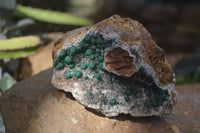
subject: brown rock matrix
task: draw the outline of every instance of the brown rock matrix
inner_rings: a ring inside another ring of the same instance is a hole
[[[80,104],[72,97],[70,93],[66,93],[55,88],[53,86],[51,83],[52,69],[49,69],[34,76],[24,81],[19,82],[15,84],[12,88],[2,94],[0,101],[0,108],[1,114],[3,118],[6,130],[6,133],[196,133],[199,131],[200,125],[199,121],[200,117],[200,109],[198,105],[200,104],[200,84],[192,85],[179,85],[176,87],[179,94],[179,103],[175,108],[174,112],[164,118],[156,117],[144,117],[138,118],[130,117],[130,115],[126,115],[122,114],[116,117],[110,118],[104,117],[96,111],[86,108]]]
[[[108,117],[116,116],[122,113],[134,116],[160,116],[170,113],[176,101],[176,92],[174,88],[175,82],[175,76],[168,62],[163,53],[162,49],[156,45],[155,41],[151,37],[150,33],[138,22],[129,18],[121,18],[118,14],[89,27],[85,27],[68,32],[59,40],[55,44],[53,52],[54,66],[52,82],[55,87],[66,92],[71,92],[77,101],[87,107],[101,112]]]

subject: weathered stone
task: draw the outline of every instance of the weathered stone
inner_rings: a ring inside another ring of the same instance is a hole
[[[116,15],[102,21],[91,27],[86,27],[65,33],[67,34],[55,43],[55,47],[53,51],[54,69],[52,80],[53,85],[57,88],[68,92],[72,92],[73,96],[78,100],[78,102],[86,106],[97,110],[109,117],[118,115],[122,113],[126,114],[130,114],[133,116],[152,116],[154,115],[159,116],[170,113],[175,103],[176,97],[176,93],[174,88],[175,80],[174,74],[168,62],[164,56],[162,49],[157,46],[146,29],[139,23],[129,18],[122,18]],[[88,68],[83,70],[80,66],[83,62],[88,64]],[[72,69],[68,67],[72,64],[76,66]],[[88,78],[84,80],[84,76],[88,76]],[[68,58],[71,58],[70,63],[68,62]],[[94,58],[90,58],[90,56],[94,56]]]
[[[130,117],[130,115],[121,115],[117,117],[111,118],[104,117],[101,113],[99,113],[94,110],[87,109],[81,105],[72,97],[70,93],[66,93],[62,91],[55,89],[51,83],[52,69],[50,69],[28,79],[17,83],[8,91],[4,92],[0,100],[0,110],[2,114],[6,129],[6,133],[76,133],[148,133],[197,133],[200,129],[200,125],[199,121],[200,117],[200,109],[198,105],[200,104],[200,84],[192,85],[186,85],[176,86],[177,90],[179,93],[179,101],[172,114],[163,118],[157,117],[146,117],[138,118]]]

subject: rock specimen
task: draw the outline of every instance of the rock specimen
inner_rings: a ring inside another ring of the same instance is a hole
[[[54,86],[59,89],[67,92],[71,92],[77,101],[85,106],[101,112],[108,117],[116,116],[122,113],[126,114],[130,114],[133,116],[159,116],[170,113],[176,101],[176,92],[174,88],[175,81],[175,77],[173,72],[161,49],[155,43],[146,29],[139,23],[129,18],[122,18],[119,16],[115,15],[100,22],[93,26],[82,28],[68,32],[64,37],[56,42],[53,52],[54,67],[52,81]]]

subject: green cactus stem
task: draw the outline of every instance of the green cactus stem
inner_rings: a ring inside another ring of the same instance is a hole
[[[9,39],[4,40],[0,40],[0,51],[16,50],[23,49],[27,48],[34,47],[40,44],[40,42],[41,42],[39,37],[33,36],[25,36],[23,37],[17,37]]]
[[[29,48],[17,50],[2,51],[0,51],[0,59],[9,58],[15,58],[13,59],[19,58],[26,57],[35,53],[38,52],[38,47],[32,47],[34,48]]]
[[[91,20],[83,17],[76,16],[71,14],[65,13],[54,11],[47,10],[34,8],[18,5],[16,8],[15,13],[15,15],[20,16],[22,16],[32,18],[38,21],[40,21],[48,23],[59,24],[66,25],[83,26],[91,25],[94,23]]]

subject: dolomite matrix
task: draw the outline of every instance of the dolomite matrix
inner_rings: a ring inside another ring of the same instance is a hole
[[[116,116],[122,113],[125,114],[129,114],[136,117],[143,116],[161,116],[170,113],[176,101],[176,92],[174,88],[175,82],[175,76],[168,62],[164,56],[162,49],[158,47],[151,37],[150,33],[138,22],[129,18],[121,18],[118,14],[89,27],[85,27],[71,31],[66,33],[65,36],[56,42],[52,53],[54,62],[53,66],[54,66],[52,82],[55,87],[66,92],[71,92],[77,101],[81,104],[89,108],[95,109],[108,117]]]

